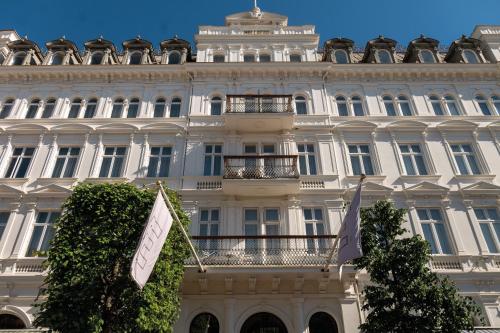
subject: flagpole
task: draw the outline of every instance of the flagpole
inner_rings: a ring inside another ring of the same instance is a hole
[[[322,269],[322,272],[328,272],[329,270],[329,266],[334,255],[335,251],[336,248],[340,239],[340,235],[341,235],[343,230],[345,227],[344,219],[337,235],[334,243],[327,259],[325,264]],[[365,174],[361,174],[358,186],[362,186],[361,185],[366,177],[366,175]]]
[[[162,185],[160,181],[156,182],[159,186],[162,196],[174,218],[174,219],[178,224],[182,232],[190,247],[191,251],[195,258],[197,262],[199,269],[200,272],[202,273],[206,272],[206,270],[203,266],[195,249],[184,227],[180,221],[175,211],[175,210],[167,196]]]

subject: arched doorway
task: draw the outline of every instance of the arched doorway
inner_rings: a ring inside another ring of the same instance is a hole
[[[274,315],[270,313],[264,312],[260,312],[262,313],[257,313],[249,317],[242,326],[241,333],[287,333],[286,327],[280,319]]]
[[[0,329],[24,329],[27,327],[26,326],[22,320],[16,316],[11,314],[0,314]]]
[[[192,333],[219,333],[219,323],[216,317],[209,313],[199,313],[191,322],[189,332]]]
[[[317,312],[310,318],[309,323],[309,333],[338,333],[338,329],[337,324],[334,318],[328,314],[324,312]]]

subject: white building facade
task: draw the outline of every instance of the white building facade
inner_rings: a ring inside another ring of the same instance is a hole
[[[0,31],[0,324],[0,328],[31,327],[35,314],[33,304],[44,276],[43,261],[62,202],[78,182],[130,182],[142,187],[160,179],[182,195],[184,207],[193,221],[190,230],[207,272],[201,274],[193,261],[188,262],[182,290],[182,311],[174,332],[206,332],[199,328],[209,322],[208,332],[310,332],[355,332],[363,320],[358,293],[369,277],[345,265],[341,279],[335,263],[327,273],[321,270],[361,173],[367,174],[362,197],[363,207],[385,198],[408,210],[406,226],[409,235],[420,234],[430,242],[433,254],[430,264],[434,271],[451,276],[463,294],[474,298],[481,306],[488,327],[500,327],[500,80],[500,26],[477,26],[471,37],[460,37],[446,51],[438,48],[438,41],[422,36],[412,41],[404,51],[396,51],[396,41],[380,36],[368,42],[364,51],[356,51],[352,40],[341,38],[328,40],[321,51],[314,26],[288,26],[287,17],[255,9],[228,16],[224,26],[201,26],[196,37],[196,55],[187,41],[177,38],[161,41],[159,53],[148,41],[138,38],[123,42],[121,51],[102,37],[85,43],[84,52],[63,38],[46,43],[46,52],[13,31]]]

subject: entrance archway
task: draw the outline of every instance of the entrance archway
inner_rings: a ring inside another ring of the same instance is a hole
[[[22,320],[16,316],[11,314],[0,314],[0,329],[24,329],[27,327],[26,326]]]
[[[194,318],[191,323],[189,333],[219,333],[219,323],[216,317],[210,313],[201,313]]]
[[[327,313],[323,312],[317,312],[309,319],[309,333],[338,333],[338,329],[337,324],[334,318]]]
[[[241,329],[240,333],[288,333],[285,324],[276,316],[270,313],[266,312],[261,312],[253,315],[248,318],[244,323]]]

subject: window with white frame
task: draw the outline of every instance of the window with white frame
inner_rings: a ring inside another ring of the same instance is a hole
[[[272,62],[271,61],[271,55],[267,54],[260,54],[259,57],[259,62],[266,63]]]
[[[17,52],[13,57],[11,63],[11,65],[23,65],[25,61],[27,54],[26,52],[20,51],[22,52]]]
[[[368,175],[374,175],[374,172],[372,160],[370,152],[370,148],[368,144],[348,144],[348,149],[351,165],[353,175],[359,175],[363,174]]]
[[[51,65],[62,65],[64,60],[65,54],[62,52],[57,52],[53,54],[51,60]]]
[[[222,113],[222,100],[220,97],[216,96],[214,98],[213,96],[210,102],[210,111],[211,115],[221,115]]]
[[[383,101],[386,112],[388,116],[396,116],[396,110],[393,99],[391,96],[386,96],[383,96]]]
[[[130,101],[127,112],[127,118],[137,118],[139,111],[140,106],[140,102],[138,98],[132,98]]]
[[[204,165],[204,176],[220,176],[222,173],[222,144],[205,144]]]
[[[427,175],[428,173],[423,153],[420,144],[400,144],[399,147],[405,170],[406,175]]]
[[[347,52],[344,50],[334,50],[333,53],[335,63],[340,64],[345,64],[349,63],[349,58]]]
[[[0,112],[0,119],[4,119],[10,116],[14,103],[14,99],[8,99],[7,98],[1,107]]]
[[[3,211],[5,212],[0,212],[0,241],[2,238],[2,236],[7,226],[8,221],[10,217],[11,212],[7,212]]]
[[[85,112],[84,114],[84,118],[93,118],[95,115],[97,108],[97,103],[98,103],[97,99],[93,98],[91,99],[90,99],[86,106]]]
[[[166,102],[165,98],[160,97],[155,101],[154,110],[154,115],[152,115],[156,118],[161,118],[165,117],[166,111]]]
[[[492,104],[494,107],[496,111],[497,115],[500,115],[500,96],[494,95],[492,97],[491,95],[491,100]]]
[[[346,98],[343,96],[338,96],[335,98],[339,115],[340,116],[349,116],[348,106]]]
[[[180,117],[181,105],[181,99],[177,97],[176,97],[172,99],[170,107],[170,117]]]
[[[74,176],[80,152],[80,147],[60,147],[59,151],[53,171],[52,178],[69,178]]]
[[[299,161],[299,170],[301,175],[316,175],[317,173],[315,150],[314,144],[310,143],[298,143],[297,145]]]
[[[351,99],[352,107],[354,116],[364,116],[365,114],[363,108],[362,99],[358,96],[352,96]]]
[[[460,115],[460,113],[458,105],[456,100],[453,96],[449,95],[446,95],[444,98],[445,105],[449,115]]]
[[[441,210],[437,208],[419,208],[416,210],[423,231],[424,237],[429,244],[431,248],[431,254],[452,254],[452,249],[449,240]]]
[[[479,60],[476,52],[472,50],[468,49],[464,50],[463,51],[463,58],[465,62],[471,64],[475,64],[479,63]]]
[[[40,107],[40,100],[38,99],[33,99],[31,101],[26,114],[26,119],[30,119],[35,118],[37,114]]]
[[[358,96],[355,95],[350,98],[350,104],[345,96],[340,95],[335,97],[335,100],[339,114],[339,116],[365,116],[362,99]]]
[[[244,54],[243,61],[247,63],[251,62],[255,62],[255,55],[253,54]]]
[[[326,234],[325,227],[325,222],[323,216],[323,209],[315,207],[313,208],[303,208],[303,216],[304,218],[306,235],[311,237],[307,239],[307,247],[310,252],[315,252],[319,251],[322,252],[326,251],[327,247],[326,243],[324,239],[316,239],[312,237],[316,236],[322,236]]]
[[[132,52],[129,56],[129,64],[132,65],[138,65],[142,63],[142,52],[138,51],[134,51],[136,52]]]
[[[435,95],[433,95],[429,97],[429,99],[431,103],[432,108],[435,114],[439,116],[444,115],[444,111],[439,97]]]
[[[391,55],[388,50],[381,49],[380,50],[376,50],[376,54],[375,52],[376,58],[378,63],[383,64],[389,64],[393,62],[392,59]]]
[[[53,114],[55,108],[56,102],[56,100],[52,98],[51,98],[46,101],[43,112],[42,113],[41,118],[51,118]]]
[[[500,220],[497,208],[492,207],[490,208],[474,208],[474,212],[477,220],[490,253],[500,253]]]
[[[104,152],[103,158],[99,175],[99,177],[104,178],[121,177],[122,173],[123,161],[124,163],[126,152],[126,147],[105,147]]]
[[[264,208],[264,234],[268,236],[278,236],[280,233],[280,212],[279,208]],[[280,243],[279,239],[266,239],[265,249],[268,254],[277,254],[280,250]]]
[[[49,250],[50,242],[53,239],[55,231],[54,225],[55,221],[59,218],[60,214],[59,212],[48,211],[44,212],[40,211],[37,215],[36,220],[34,224],[30,242],[29,243],[26,254],[26,257],[32,257],[41,254],[44,256],[46,256],[45,252]]]
[[[449,144],[458,170],[461,175],[475,175],[481,173],[472,147],[470,144]]]
[[[219,236],[220,224],[220,208],[200,208],[199,231],[199,236],[209,237],[212,236]],[[216,240],[209,240],[211,241],[204,240],[200,240],[199,247],[203,250],[210,250],[217,249],[218,245]]]
[[[296,98],[295,96],[295,105],[296,113],[300,115],[306,115],[307,113],[307,102],[305,97],[301,96],[297,96]]]
[[[388,116],[411,116],[412,114],[410,103],[407,97],[401,94],[395,101],[391,96],[383,96],[383,102]]]
[[[400,115],[405,116],[412,116],[412,110],[409,99],[405,96],[403,95],[399,95],[397,99],[398,109],[400,113]]]
[[[277,236],[280,234],[280,208],[265,208],[261,209],[255,208],[244,208],[244,222],[243,224],[245,236],[256,236],[260,235]],[[265,242],[259,245],[264,247],[267,254],[276,254],[280,249],[279,239],[266,239]],[[259,240],[255,239],[245,239],[245,250],[252,253],[258,249],[259,244]]]
[[[90,61],[90,65],[99,65],[102,63],[104,56],[103,52],[97,51],[96,51],[92,53]]]
[[[76,98],[72,100],[71,106],[68,114],[68,118],[78,118],[80,111],[82,107],[82,101],[80,98]]]
[[[34,155],[35,149],[34,147],[18,147],[14,148],[10,163],[8,167],[7,171],[4,178],[24,178],[26,177]]]
[[[111,118],[121,118],[123,113],[124,107],[124,99],[122,98],[118,98],[113,102],[113,106],[111,114]]]
[[[433,110],[436,115],[450,115],[452,116],[461,115],[457,100],[453,96],[449,95],[444,96],[442,99],[435,95],[429,97]]]
[[[492,115],[492,112],[488,103],[487,99],[482,95],[476,95],[475,98],[476,101],[479,107],[479,108],[483,115]]]
[[[255,236],[259,235],[259,213],[257,208],[244,208],[244,225],[243,223],[244,230],[244,236]],[[252,251],[256,251],[258,243],[257,239],[250,239],[246,238],[245,241],[245,251],[247,252]]]
[[[169,173],[172,151],[172,147],[151,147],[150,150],[149,167],[148,165],[147,177],[168,177]]]

